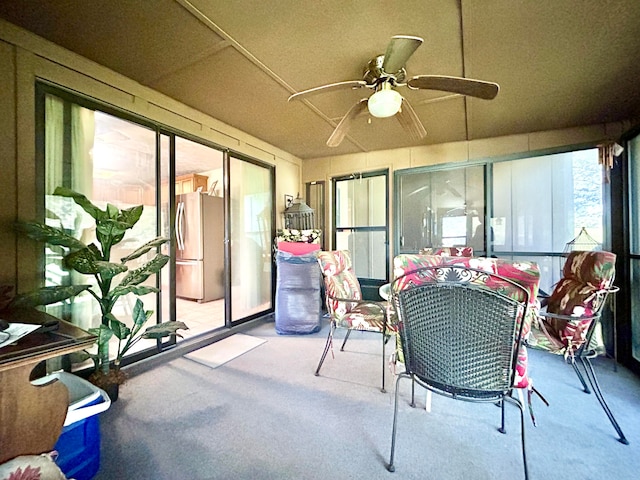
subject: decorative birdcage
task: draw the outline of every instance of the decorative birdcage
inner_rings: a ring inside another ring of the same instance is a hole
[[[284,210],[284,227],[290,229],[299,229],[297,230],[312,229],[315,227],[314,222],[314,210],[306,204],[299,195],[294,199],[289,207]]]
[[[601,250],[602,248],[600,244],[592,237],[588,234],[585,227],[582,227],[578,235],[574,239],[570,241],[566,244],[563,252],[565,256],[574,251],[586,251]]]

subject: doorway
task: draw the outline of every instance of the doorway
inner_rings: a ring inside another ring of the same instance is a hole
[[[225,326],[224,235],[224,195],[223,182],[224,152],[200,143],[176,136],[175,141],[175,215],[173,225],[173,233],[175,237],[175,292],[176,320],[182,321],[190,327],[183,335],[184,340]]]
[[[360,282],[364,300],[379,300],[378,288],[388,281],[389,273],[388,240],[388,170],[374,172],[360,173],[333,179],[334,205],[334,245],[336,250],[348,250],[351,254],[354,270]]]

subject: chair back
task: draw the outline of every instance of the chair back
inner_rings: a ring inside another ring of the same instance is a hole
[[[466,246],[464,247],[427,247],[420,249],[419,254],[422,255],[435,255],[439,256],[460,257],[473,257],[473,248]]]
[[[502,259],[477,257],[454,257],[407,254],[402,254],[394,257],[394,277],[402,277],[401,283],[421,283],[419,271],[422,267],[429,267],[457,265],[481,270],[504,277],[522,286],[528,294],[528,308],[524,319],[522,335],[525,339],[530,331],[532,322],[537,318],[538,312],[537,298],[540,278],[540,271],[536,263],[524,261],[514,262]],[[530,383],[528,372],[528,353],[524,342],[520,348],[517,370],[518,374],[513,385],[518,388],[527,388]],[[517,291],[512,293],[518,295]]]
[[[442,394],[476,400],[494,400],[503,397],[514,385],[518,353],[522,338],[523,320],[529,299],[527,290],[509,279],[483,270],[457,265],[441,265],[421,268],[412,272],[410,282],[402,276],[394,280],[391,288],[393,301],[398,315],[398,325],[407,373]]]
[[[324,277],[326,294],[326,300],[327,308],[330,313],[342,316],[349,312],[356,306],[356,302],[362,299],[362,294],[359,282],[352,267],[350,253],[345,250],[339,250],[337,251],[321,251],[317,253],[317,259]],[[354,300],[354,304],[338,300]]]
[[[563,269],[563,277],[556,285],[548,300],[547,311],[552,314],[576,317],[583,317],[570,321],[563,319],[548,318],[548,333],[562,343],[562,347],[574,350],[582,346],[589,337],[590,327],[599,317],[608,293],[612,289],[615,276],[615,266],[616,256],[613,252],[601,251],[574,251],[569,254]]]

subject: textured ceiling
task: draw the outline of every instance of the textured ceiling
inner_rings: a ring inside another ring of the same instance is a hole
[[[636,0],[426,0],[381,1],[359,0],[288,0],[268,1],[246,0],[91,0],[0,0],[0,17],[302,158],[432,144],[624,120],[640,115],[640,64],[637,60],[640,49],[640,2]],[[327,83],[361,79],[363,68],[372,57],[383,53],[391,36],[400,34],[421,36],[425,42],[407,62],[408,75],[440,74],[488,80],[500,84],[500,94],[492,101],[459,96],[440,100],[447,93],[401,88],[427,129],[427,137],[413,142],[394,118],[371,120],[367,114],[358,117],[341,145],[331,149],[324,144],[339,120],[357,101],[371,91],[333,91],[288,104],[289,94]]]

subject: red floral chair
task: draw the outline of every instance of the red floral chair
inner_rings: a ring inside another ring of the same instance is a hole
[[[406,370],[397,377],[396,387],[391,452],[388,470],[393,472],[398,409],[398,386],[402,378],[411,378],[413,387],[417,383],[427,390],[456,400],[499,403],[502,411],[500,432],[505,433],[505,403],[514,403],[520,410],[521,442],[525,478],[528,478],[525,448],[524,403],[512,397],[514,387],[520,388],[528,378],[523,372],[519,360],[524,330],[528,328],[531,316],[526,313],[535,303],[529,302],[530,295],[537,292],[539,277],[537,266],[529,263],[525,265],[491,259],[430,256],[400,255],[394,259],[395,279],[391,286],[392,301],[398,318],[397,325]],[[412,387],[412,407],[414,402]]]
[[[597,356],[594,335],[608,294],[617,290],[614,286],[616,254],[604,251],[576,251],[569,255],[563,268],[563,277],[556,285],[548,300],[546,308],[534,322],[529,345],[562,355],[569,360],[581,383],[585,392],[591,393],[577,365],[576,358],[581,363],[588,380],[599,402],[619,436],[619,441],[624,444],[628,442],[606,402],[599,386],[590,358]]]
[[[333,338],[335,329],[339,327],[348,329],[340,349],[342,352],[352,330],[375,332],[382,334],[382,384],[381,391],[385,393],[385,374],[386,358],[385,347],[390,335],[395,332],[395,326],[388,323],[387,308],[387,302],[380,302],[363,300],[360,285],[352,267],[350,253],[345,250],[338,251],[322,251],[317,253],[317,259],[324,277],[327,310],[330,317],[330,328],[326,343],[319,363],[314,375],[318,375],[328,352],[331,348],[333,354]]]
[[[427,247],[420,250],[419,253],[421,255],[436,255],[440,256],[461,257],[473,257],[473,247]]]
[[[458,265],[486,271],[509,279],[523,286],[529,294],[529,305],[524,323],[522,332],[523,338],[527,338],[530,331],[532,320],[537,318],[538,306],[537,298],[539,286],[540,272],[536,263],[523,261],[513,262],[501,259],[478,257],[454,257],[434,255],[424,255],[405,254],[394,257],[394,274],[395,278],[405,275],[405,282],[420,282],[420,278],[410,276],[412,272],[424,267],[434,266]],[[523,342],[519,350],[518,357],[517,375],[514,381],[514,388],[521,389],[528,389],[530,394],[532,387],[531,381],[528,375],[528,357],[526,347]],[[403,285],[397,284],[395,288],[399,288]]]

